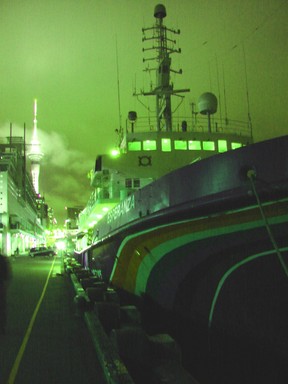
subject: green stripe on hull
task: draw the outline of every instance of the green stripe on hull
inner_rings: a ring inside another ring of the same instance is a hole
[[[157,247],[150,251],[153,255],[153,260],[150,259],[147,263],[147,256],[145,259],[140,265],[137,274],[135,290],[135,295],[140,295],[146,291],[147,282],[152,271],[156,264],[168,253],[189,243],[195,242],[201,240],[212,238],[228,234],[250,230],[256,228],[263,227],[263,221],[259,219],[259,221],[232,226],[227,227],[223,227],[211,230],[207,230],[202,232],[196,233],[192,233],[189,235],[172,239],[169,241],[161,244]],[[284,219],[283,217],[275,219],[270,221],[271,224],[280,224],[288,221],[288,216]]]
[[[246,215],[245,209],[241,211],[232,212],[222,215],[210,217],[200,218],[159,226],[147,229],[128,236],[122,242],[117,253],[117,260],[114,265],[110,280],[113,284],[115,273],[121,276],[121,281],[113,285],[123,287],[132,293],[139,295],[146,292],[147,282],[153,269],[161,260],[168,253],[187,244],[201,240],[223,235],[250,230],[256,228],[264,227],[263,221],[257,211],[250,217],[242,216],[242,223],[231,225],[231,219],[235,221],[235,217],[240,213]],[[271,225],[284,223],[288,221],[288,216],[276,210],[276,216],[268,218]],[[201,227],[200,230],[194,230],[197,225]],[[153,246],[147,246],[148,242],[152,243],[153,239]],[[208,229],[202,230],[203,226]],[[255,207],[249,209],[254,211]],[[217,226],[219,218],[219,228]],[[176,258],[175,263],[178,263]]]

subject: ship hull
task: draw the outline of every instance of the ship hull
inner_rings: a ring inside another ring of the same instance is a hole
[[[115,288],[134,296],[145,298],[166,311],[188,319],[210,331],[215,330],[240,337],[244,334],[267,341],[280,350],[284,352],[288,337],[285,325],[288,321],[288,316],[283,309],[287,306],[288,288],[287,266],[288,262],[288,200],[287,196],[288,170],[288,136],[250,146],[182,168],[158,180],[134,196],[134,204],[125,211],[118,210],[98,227],[96,243],[82,253],[82,263],[94,271],[101,271],[102,278]],[[247,177],[248,171],[253,171],[254,181]],[[145,193],[149,193],[150,199],[145,198]],[[159,208],[161,201],[165,208]]]

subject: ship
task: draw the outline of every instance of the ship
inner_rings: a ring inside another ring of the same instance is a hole
[[[203,333],[202,343],[211,348],[211,340],[223,340],[223,336],[246,343],[245,354],[254,345],[261,345],[261,351],[273,351],[274,358],[287,360],[288,320],[287,303],[288,287],[288,135],[254,143],[251,121],[243,122],[217,118],[217,97],[208,90],[199,97],[198,110],[193,104],[190,118],[175,117],[172,111],[175,99],[180,105],[189,89],[174,89],[170,73],[183,73],[172,68],[171,56],[181,52],[176,46],[175,38],[181,31],[165,27],[166,7],[159,3],[154,10],[154,26],[142,29],[146,70],[156,72],[156,80],[148,91],[135,92],[135,97],[155,97],[155,113],[145,118],[139,117],[135,111],[129,111],[125,128],[118,129],[119,144],[114,155],[97,155],[94,169],[90,176],[93,191],[85,209],[79,214],[79,232],[75,257],[82,266],[124,296],[133,298],[164,311],[166,321],[168,317],[182,319]]]

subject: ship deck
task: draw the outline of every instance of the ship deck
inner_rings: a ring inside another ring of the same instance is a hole
[[[26,256],[21,256],[10,260],[11,272],[11,278],[9,282],[7,296],[7,325],[5,334],[0,336],[0,383],[47,383],[51,384],[64,383],[89,383],[96,382],[100,384],[106,382],[96,355],[90,335],[82,317],[77,316],[73,300],[75,293],[72,288],[71,283],[62,273],[61,259],[57,257],[55,261],[42,257],[32,259]]]

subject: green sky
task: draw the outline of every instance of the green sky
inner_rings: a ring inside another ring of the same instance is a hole
[[[16,0],[0,0],[0,128],[1,136],[8,136],[11,121],[14,134],[21,134],[24,121],[28,130],[28,139],[33,123],[33,99],[38,98],[38,122],[39,134],[45,156],[41,167],[40,190],[55,211],[60,224],[65,216],[64,206],[84,206],[91,192],[86,174],[94,165],[96,155],[107,151],[118,141],[115,132],[121,122],[124,126],[128,110],[136,110],[140,116],[145,111],[132,95],[134,89],[148,89],[150,80],[143,71],[142,54],[142,28],[154,24],[153,10],[157,2],[149,0]],[[222,101],[225,87],[227,112],[231,119],[247,120],[247,104],[245,75],[247,75],[249,99],[255,141],[277,136],[287,133],[288,109],[287,89],[288,85],[288,6],[286,0],[168,0],[164,2],[167,10],[165,25],[182,30],[178,41],[183,53],[174,57],[173,68],[183,68],[183,76],[173,79],[176,88],[191,88],[180,113],[190,115],[190,102],[197,102],[199,95],[206,91],[213,91]],[[118,109],[116,40],[118,52],[121,118]]]

